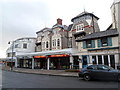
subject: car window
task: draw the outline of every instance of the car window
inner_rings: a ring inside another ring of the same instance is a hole
[[[108,66],[102,65],[98,65],[97,69],[100,70],[108,70],[110,68]]]
[[[97,69],[97,66],[95,65],[90,65],[92,66],[88,66],[87,69],[93,69],[93,70]]]

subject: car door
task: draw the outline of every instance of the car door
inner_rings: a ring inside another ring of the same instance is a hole
[[[112,78],[113,74],[109,69],[109,67],[105,65],[98,65],[96,72],[96,77],[99,79],[108,79]]]

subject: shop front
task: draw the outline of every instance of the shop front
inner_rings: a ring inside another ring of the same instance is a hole
[[[33,56],[34,60],[34,68],[37,69],[47,69],[47,57],[45,56]]]
[[[50,67],[49,65],[50,69],[60,70],[69,69],[70,67],[70,58],[69,60],[70,56],[68,55],[60,54],[62,55],[51,55],[47,56],[50,58]]]
[[[65,49],[63,50],[50,51],[42,52],[28,53],[23,55],[19,55],[17,56],[18,60],[17,61],[18,65],[17,66],[21,68],[25,68],[40,69],[54,70],[58,70],[73,69],[78,69],[79,67],[79,65],[78,56],[76,56],[72,55],[78,51],[75,49],[76,50],[72,49]],[[26,56],[30,56],[30,58],[25,58]],[[23,58],[20,58],[21,57]]]

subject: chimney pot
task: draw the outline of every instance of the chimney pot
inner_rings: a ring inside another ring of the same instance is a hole
[[[63,25],[62,24],[62,19],[58,18],[57,20],[57,24]]]

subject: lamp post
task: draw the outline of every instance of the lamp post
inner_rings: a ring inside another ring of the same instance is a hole
[[[11,46],[12,44],[12,51],[11,56],[12,54],[11,58],[11,60],[10,67],[12,72],[13,68],[13,54],[14,46],[14,42],[13,40]],[[10,43],[11,42],[7,43],[10,44]]]

